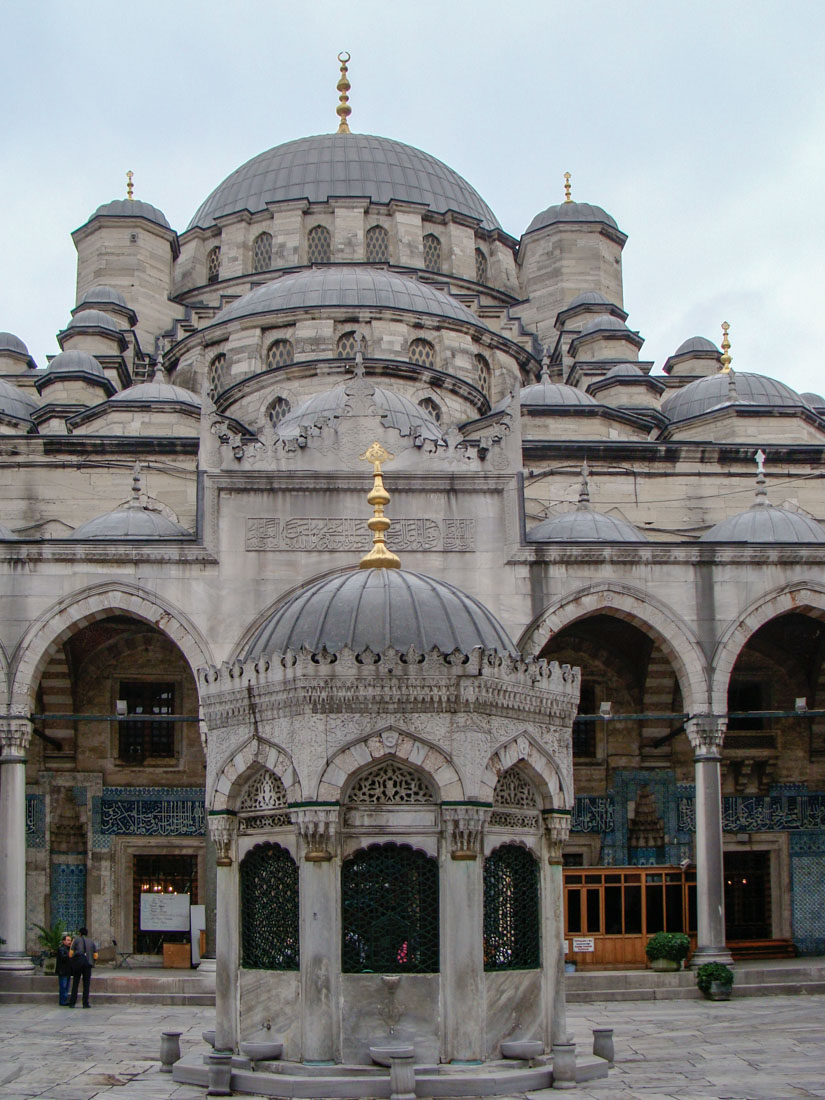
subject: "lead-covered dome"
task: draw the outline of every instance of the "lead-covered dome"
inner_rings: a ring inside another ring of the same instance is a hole
[[[395,428],[404,437],[411,435],[439,443],[443,442],[443,432],[437,423],[423,408],[404,396],[382,386],[374,385],[369,398],[378,411],[385,426]],[[331,420],[344,415],[349,398],[347,391],[352,381],[351,377],[345,382],[310,397],[285,416],[277,425],[276,430],[282,439],[296,438],[302,428],[309,428],[324,418]]]
[[[593,510],[592,508],[579,506],[575,510],[548,518],[538,524],[527,533],[528,542],[567,541],[632,542],[648,541],[647,536],[625,520]]]
[[[805,403],[795,391],[780,381],[760,375],[748,373],[719,372],[690,383],[666,398],[662,403],[662,410],[672,422],[700,415],[718,407],[735,403],[780,407],[805,407]],[[730,384],[732,377],[736,396],[731,393]]]
[[[191,532],[159,511],[139,506],[135,506],[131,504],[94,518],[76,528],[68,537],[78,540],[90,539],[99,540],[144,539],[177,539],[191,537]]]
[[[202,403],[200,397],[190,390],[162,381],[149,381],[135,384],[115,394],[110,400],[114,402],[130,402],[134,401],[151,403],[164,402],[172,402],[189,405],[200,409]]]
[[[406,570],[372,568],[344,573],[309,585],[290,598],[258,632],[248,647],[244,660],[304,648],[312,652],[336,652],[346,647],[358,653],[368,648],[377,653],[391,647],[403,654],[411,647],[421,654],[436,648],[446,653],[456,650],[469,654],[476,646],[518,656],[518,651],[501,624],[478,600],[445,582]]]
[[[38,408],[38,403],[27,393],[19,387],[8,381],[0,379],[0,413],[21,421],[30,421],[32,412]]]
[[[335,197],[365,197],[376,203],[387,204],[393,200],[421,204],[435,213],[455,212],[479,219],[484,229],[500,228],[494,214],[475,189],[455,171],[434,157],[416,148],[397,141],[372,135],[335,133],[302,138],[285,143],[259,154],[231,173],[204,201],[190,221],[188,229],[211,226],[217,217],[242,211],[257,212],[265,210],[269,203],[306,199],[311,202],[324,202]]]
[[[141,200],[127,198],[113,200],[98,207],[89,220],[97,216],[118,217],[137,217],[145,219],[160,225],[167,229],[171,229],[168,221],[161,210],[146,202]]]
[[[580,389],[563,383],[552,382],[543,377],[539,382],[521,389],[520,394],[520,406],[593,406],[598,404],[592,396]]]
[[[6,353],[29,358],[29,353],[28,348],[22,340],[14,334],[9,332],[0,332],[0,354]]]
[[[52,375],[63,373],[79,373],[90,374],[96,377],[105,378],[105,371],[98,361],[91,353],[76,349],[67,349],[54,356],[47,367],[46,373]]]
[[[418,280],[379,269],[363,267],[324,266],[277,278],[245,294],[215,315],[212,325],[253,315],[284,311],[344,307],[380,308],[427,314],[471,324],[484,328],[488,327],[475,314],[452,296]]]
[[[825,543],[825,528],[808,516],[759,501],[747,511],[722,521],[700,536],[700,541],[712,542],[783,543]]]
[[[571,201],[553,205],[535,216],[527,228],[526,233],[557,223],[603,223],[613,228],[618,229],[616,220],[602,208],[592,204]]]

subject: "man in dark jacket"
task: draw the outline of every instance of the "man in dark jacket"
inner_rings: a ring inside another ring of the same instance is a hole
[[[69,997],[72,972],[72,967],[70,953],[72,941],[71,933],[66,933],[57,949],[56,972],[59,984],[59,1005],[64,1006],[69,1005]]]
[[[69,1006],[74,1007],[76,1003],[79,983],[82,977],[83,985],[82,1004],[83,1008],[89,1008],[89,993],[92,968],[97,957],[97,946],[95,942],[88,938],[88,931],[86,927],[81,927],[71,946],[72,960],[72,983]]]

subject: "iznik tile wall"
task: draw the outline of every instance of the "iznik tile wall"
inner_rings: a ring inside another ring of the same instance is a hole
[[[68,864],[52,862],[51,867],[50,903],[51,924],[61,919],[68,930],[75,932],[86,923],[86,869],[85,862]]]

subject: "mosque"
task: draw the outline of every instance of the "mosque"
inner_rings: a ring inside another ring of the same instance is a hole
[[[556,1042],[563,1033],[563,966],[641,966],[651,932],[689,931],[696,960],[825,953],[825,501],[825,400],[735,364],[726,322],[720,340],[689,334],[662,365],[647,361],[623,300],[622,253],[627,237],[608,212],[565,191],[513,237],[471,184],[437,158],[396,140],[351,132],[346,64],[342,61],[337,132],[288,141],[256,156],[216,186],[181,230],[134,192],[99,206],[72,235],[77,251],[77,290],[53,358],[35,364],[21,336],[0,333],[0,454],[4,487],[0,529],[0,873],[0,970],[26,969],[37,923],[87,924],[99,942],[151,957],[177,936],[143,926],[144,894],[185,894],[206,908],[206,953],[217,956],[219,1024],[225,1047],[260,1028],[279,1004],[286,1051],[295,1060],[359,1060],[379,1017],[410,1021],[431,1060],[482,1060],[512,1035]],[[355,997],[375,1010],[357,1022],[346,1007]]]

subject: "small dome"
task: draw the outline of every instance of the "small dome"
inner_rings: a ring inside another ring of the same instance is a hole
[[[569,385],[542,380],[535,384],[522,388],[520,392],[520,405],[525,406],[593,406],[598,404],[592,396],[581,390]]]
[[[20,338],[13,334],[8,332],[0,332],[0,354],[9,353],[22,356],[29,357],[29,351],[25,344]]]
[[[121,336],[120,326],[111,316],[97,309],[84,309],[75,313],[67,326],[67,330],[73,329],[102,328]]]
[[[120,217],[140,217],[156,223],[167,229],[171,228],[165,216],[161,210],[146,202],[140,200],[128,199],[117,199],[99,206],[89,220],[97,216]]]
[[[807,404],[816,409],[820,409],[825,407],[825,398],[816,393],[810,392],[805,392],[800,394],[800,398]]]
[[[560,541],[582,541],[631,542],[648,541],[644,534],[626,521],[594,510],[588,506],[579,506],[575,510],[550,517],[537,525],[527,533],[527,540],[531,542]]]
[[[218,313],[212,321],[213,325],[247,316],[298,309],[333,308],[342,306],[391,309],[432,315],[472,324],[478,327],[488,326],[453,296],[417,280],[378,269],[324,266],[277,278],[247,293]]]
[[[190,405],[197,408],[201,407],[201,398],[190,390],[165,382],[150,381],[136,384],[115,394],[110,400],[114,402],[129,402],[133,401],[148,402],[175,402]]]
[[[667,397],[662,403],[662,410],[673,422],[700,415],[711,410],[734,402],[730,392],[730,373],[719,372],[690,383]],[[733,374],[737,403],[781,407],[803,407],[804,403],[798,394],[788,386],[774,379],[755,374],[737,372]]]
[[[46,373],[53,374],[68,372],[81,372],[90,373],[105,379],[105,372],[96,358],[88,352],[75,349],[70,349],[61,352],[54,357],[49,364]]]
[[[696,336],[683,341],[673,354],[673,357],[693,353],[711,353],[717,356],[721,355],[720,349],[710,340],[704,337]]]
[[[160,512],[148,509],[131,503],[127,506],[117,509],[84,523],[74,530],[69,537],[73,539],[106,539],[173,538],[191,537],[191,532],[168,518]]]
[[[595,291],[588,291],[578,295],[565,307],[565,311],[581,306],[590,305],[612,305],[607,297],[599,292]]]
[[[559,222],[576,223],[603,223],[613,228],[619,229],[615,219],[599,206],[571,201],[551,206],[534,217],[527,229],[527,233]]]
[[[518,651],[500,623],[479,601],[445,582],[406,570],[369,568],[336,575],[303,588],[284,604],[256,634],[246,653],[245,660],[304,647],[314,653],[324,648],[333,653],[347,646],[357,653],[367,648],[380,653],[390,646],[401,653],[412,647],[421,654],[435,648],[447,653],[457,649],[466,654],[479,646],[518,657]]]
[[[20,420],[30,420],[32,412],[38,407],[38,403],[26,392],[12,383],[0,378],[0,412]]]
[[[581,332],[581,336],[608,330],[629,332],[630,331],[622,320],[609,314],[600,314],[586,322],[583,326]]]
[[[786,543],[825,543],[825,527],[805,515],[765,503],[757,503],[745,512],[721,521],[700,537],[700,541],[713,542]]]
[[[633,363],[622,363],[616,365],[607,371],[604,376],[604,380],[612,378],[646,376],[640,367]]]
[[[300,138],[261,153],[234,171],[212,192],[195,213],[188,227],[209,227],[221,216],[242,211],[256,212],[265,210],[270,203],[305,199],[316,204],[338,197],[367,197],[374,203],[387,204],[393,200],[423,205],[436,213],[454,211],[478,219],[486,229],[500,228],[498,220],[474,188],[454,170],[427,153],[397,141],[372,135],[337,133]]]
[[[421,434],[423,438],[439,442],[443,441],[443,433],[438,424],[418,405],[404,396],[375,384],[374,391],[369,397],[381,414],[381,419],[385,426],[396,428],[402,436]],[[321,418],[333,419],[342,416],[349,399],[346,391],[352,382],[351,378],[345,382],[311,397],[299,405],[280,421],[276,429],[281,438],[295,438],[302,427],[311,427]]]
[[[124,309],[128,308],[126,300],[123,294],[118,290],[107,285],[98,285],[87,291],[80,299],[79,305],[100,306],[114,305]]]

